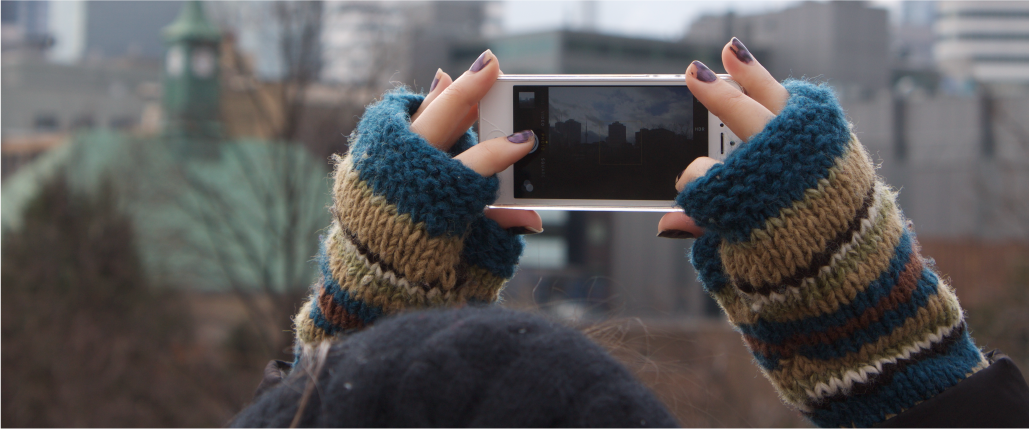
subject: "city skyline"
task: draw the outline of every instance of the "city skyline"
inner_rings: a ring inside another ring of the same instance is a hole
[[[584,143],[594,143],[608,139],[609,127],[616,122],[625,127],[625,142],[634,144],[641,129],[664,129],[690,137],[693,124],[693,96],[685,86],[655,87],[638,86],[634,87],[550,87],[549,92],[549,126],[564,134],[569,134],[568,121],[572,120],[583,128],[574,134],[585,136],[574,139]]]

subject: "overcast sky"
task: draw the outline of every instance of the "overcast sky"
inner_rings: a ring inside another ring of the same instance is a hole
[[[768,0],[762,1],[595,1],[596,30],[606,33],[671,40],[678,40],[684,35],[688,24],[701,15],[713,13],[721,14],[731,10],[741,14],[758,13],[782,9],[799,2],[795,0]],[[585,1],[543,1],[509,0],[503,3],[503,29],[512,34],[563,28],[582,28],[589,8]],[[871,2],[883,7],[892,8],[897,4],[897,0],[878,0]]]
[[[685,133],[692,125],[693,99],[686,86],[672,87],[629,87],[625,88],[607,87],[551,87],[549,93],[551,125],[559,121],[573,119],[585,125],[589,131],[603,137],[607,136],[609,124],[617,121],[626,126],[626,139],[631,142],[635,141],[634,134],[641,128],[663,128],[679,133]]]

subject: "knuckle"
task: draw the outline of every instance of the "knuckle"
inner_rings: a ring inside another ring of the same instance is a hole
[[[459,107],[466,106],[470,106],[472,103],[469,92],[467,89],[461,87],[461,85],[450,85],[440,95],[439,97]]]
[[[495,144],[486,143],[481,145],[482,157],[492,163],[496,161],[501,154],[497,149]]]
[[[734,111],[740,109],[743,105],[749,101],[749,97],[741,92],[737,91],[731,91],[725,99],[724,99],[722,107],[727,111]]]

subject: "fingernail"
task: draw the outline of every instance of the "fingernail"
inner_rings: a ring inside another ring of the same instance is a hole
[[[734,53],[738,60],[746,64],[750,63],[755,59],[743,43],[737,38],[733,37],[731,40],[730,50]]]
[[[709,83],[714,82],[717,78],[716,74],[707,67],[706,65],[699,61],[693,61],[693,65],[695,66],[695,78],[703,82]]]
[[[525,227],[520,226],[506,229],[511,233],[517,235],[531,235],[541,233],[543,232],[543,230],[530,227]]]
[[[675,179],[675,182],[673,183],[677,184],[683,173],[683,171],[680,171],[680,173],[678,173]]]
[[[524,130],[507,136],[507,140],[512,143],[525,143],[531,141],[535,141],[535,135],[532,130]]]
[[[665,238],[678,239],[687,239],[696,238],[693,234],[686,231],[676,230],[666,230],[658,233],[657,237]]]
[[[478,72],[486,66],[492,61],[492,55],[486,55],[492,53],[488,49],[479,56],[471,66],[469,70],[472,72]]]
[[[438,69],[430,86],[429,91],[430,92],[432,92],[438,84],[440,79],[440,74],[442,73],[442,69]]]

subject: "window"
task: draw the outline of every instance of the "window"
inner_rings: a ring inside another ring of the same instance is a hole
[[[34,129],[37,131],[57,131],[59,127],[59,121],[55,114],[51,113],[40,113],[35,116],[34,121]]]

